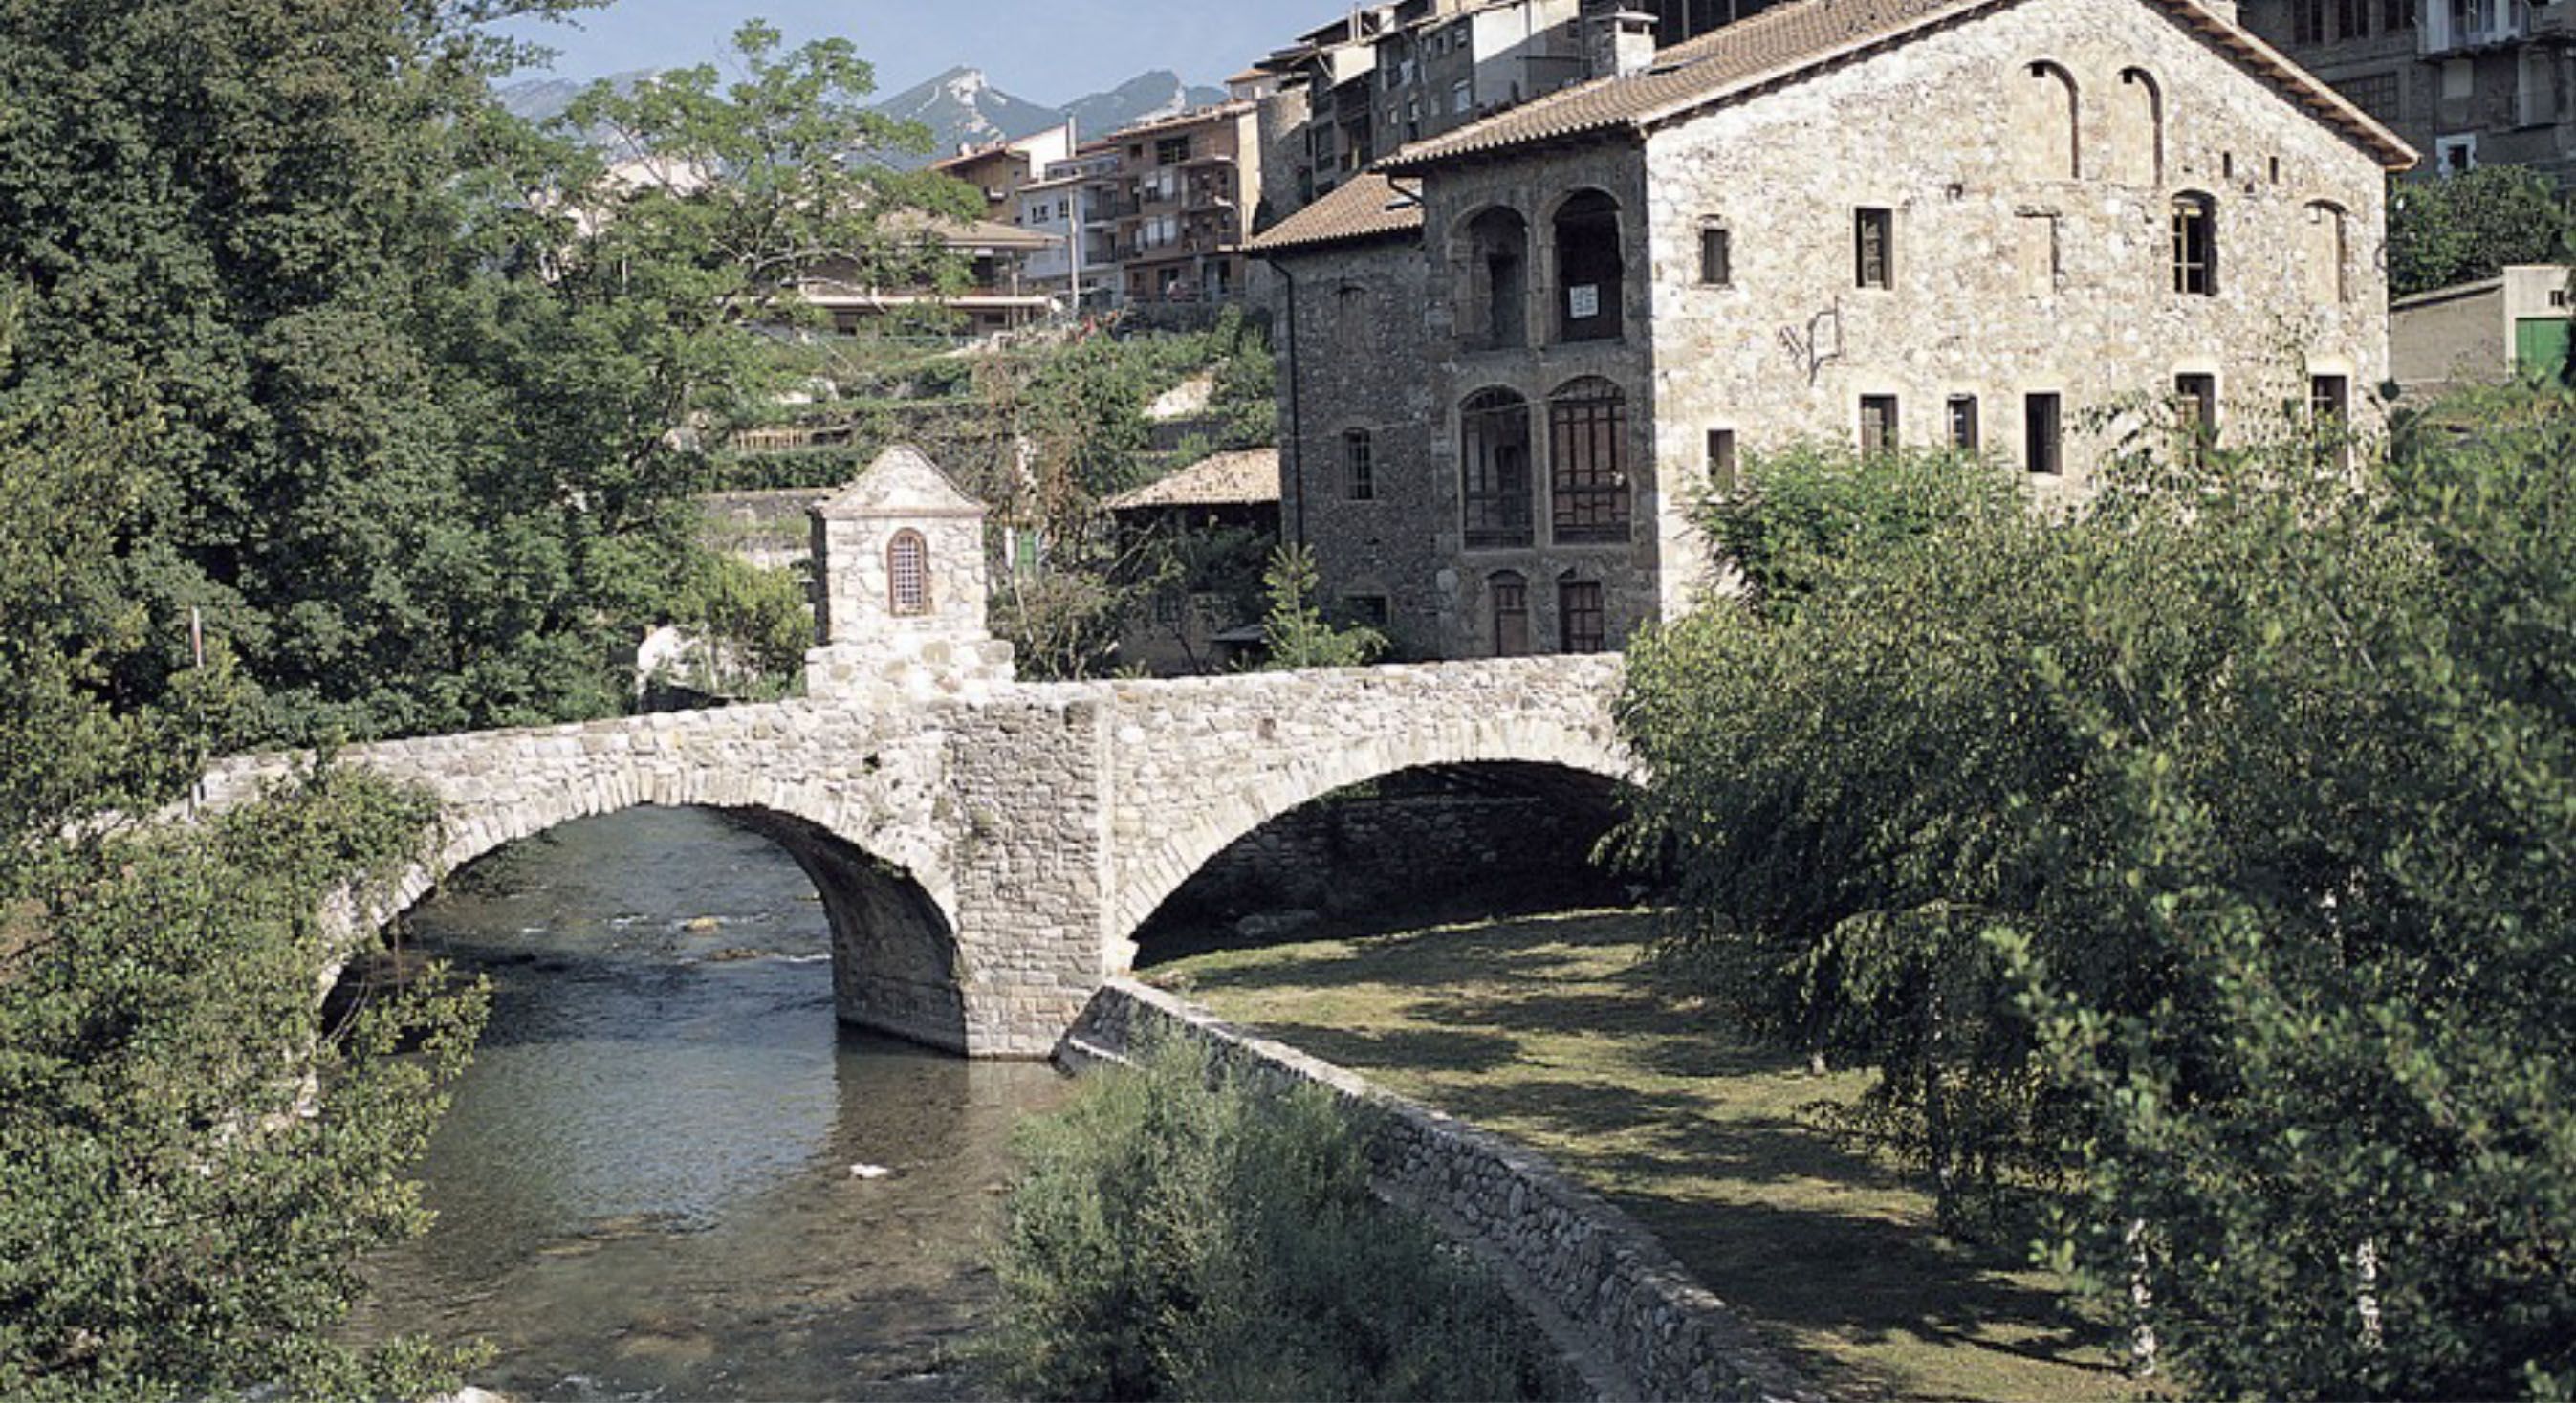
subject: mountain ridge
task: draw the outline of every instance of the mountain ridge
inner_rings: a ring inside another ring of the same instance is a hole
[[[1111,88],[1081,96],[1059,107],[1041,104],[1002,90],[981,69],[961,64],[873,104],[871,111],[928,127],[934,139],[930,156],[903,156],[896,164],[917,166],[978,147],[1033,135],[1071,120],[1085,141],[1142,122],[1227,100],[1224,89],[1188,83],[1170,69],[1151,69]],[[501,86],[495,94],[503,107],[526,120],[543,121],[560,114],[590,81],[538,76]],[[652,74],[653,69],[613,74],[606,80],[625,88]]]

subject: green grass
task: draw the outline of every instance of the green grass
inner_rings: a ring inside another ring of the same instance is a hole
[[[1703,1007],[1662,990],[1642,963],[1653,917],[1623,913],[1503,921],[1394,935],[1202,953],[1148,970],[1146,979],[1413,1098],[1530,1145],[1658,1234],[1704,1283],[1767,1331],[1832,1394],[1994,1400],[2138,1397],[2096,1328],[2076,1315],[2053,1279],[2024,1267],[2019,1250],[1956,1243],[1933,1229],[1930,1199],[1903,1173],[1816,1130],[1800,1108],[1820,1100],[1849,1102],[1868,1085],[1862,1074],[1808,1075],[1802,1060],[1743,1046]]]

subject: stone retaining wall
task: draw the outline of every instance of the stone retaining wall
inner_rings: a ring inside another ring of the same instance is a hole
[[[1812,1399],[1821,1397],[1676,1261],[1657,1239],[1613,1207],[1572,1184],[1536,1153],[1373,1087],[1354,1073],[1234,1028],[1201,1009],[1132,981],[1112,980],[1099,991],[1059,1051],[1065,1057],[1122,1060],[1142,1032],[1204,1040],[1229,1059],[1285,1081],[1321,1084],[1364,1120],[1382,1193],[1420,1211],[1498,1268],[1507,1288],[1545,1322],[1572,1329],[1578,1365],[1603,1397],[1659,1399]]]

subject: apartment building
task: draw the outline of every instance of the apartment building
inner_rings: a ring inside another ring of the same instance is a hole
[[[2563,0],[2242,0],[2242,20],[2257,33],[2424,151],[2428,173],[2453,173],[2488,164],[2526,165],[2550,174],[2564,186],[2576,186],[2576,3]]]
[[[985,220],[1008,225],[1018,216],[1018,192],[1043,176],[1050,167],[1073,158],[1076,148],[1075,124],[1069,122],[1025,137],[966,150],[935,163],[931,169],[978,188],[987,201]]]
[[[1695,495],[1734,483],[1739,456],[1804,441],[1951,446],[1987,454],[2045,498],[2086,491],[2095,463],[2125,436],[2166,424],[2196,440],[2296,405],[2321,418],[2367,422],[2367,393],[2389,375],[2384,239],[2387,173],[2415,165],[2415,150],[2203,0],[1797,0],[1661,50],[1632,22],[1602,30],[1610,74],[1410,145],[1259,236],[1255,251],[1278,266],[1284,515],[1291,538],[1312,548],[1336,608],[1379,618],[1410,655],[1456,657],[1617,649],[1642,625],[1689,609],[1709,584],[1709,552],[1688,523]]]
[[[1091,267],[1116,268],[1115,295],[1122,305],[1226,302],[1245,295],[1249,270],[1243,247],[1263,188],[1258,102],[1241,100],[1149,121],[1112,134],[1082,149],[1080,160],[1091,163],[1082,178],[1084,253]]]
[[[1051,240],[1045,248],[1032,254],[1023,269],[1028,285],[1054,297],[1066,312],[1077,314],[1109,308],[1117,301],[1121,288],[1112,228],[1096,227],[1091,217],[1093,189],[1116,172],[1121,158],[1115,149],[1099,147],[1048,165],[1039,178],[1021,187],[1017,197],[1019,227]]]
[[[1271,55],[1258,67],[1277,76],[1281,88],[1266,119],[1274,178],[1269,223],[1293,213],[1395,151],[1611,71],[1608,51],[1622,29],[1664,49],[1761,13],[1784,0],[1404,0],[1359,8]]]

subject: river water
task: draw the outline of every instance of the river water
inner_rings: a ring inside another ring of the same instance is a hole
[[[834,1017],[825,915],[802,871],[771,843],[698,811],[641,810],[555,829],[471,870],[414,914],[411,947],[490,975],[496,987],[491,1022],[421,1171],[438,1222],[425,1239],[380,1260],[358,1330],[489,1340],[499,1355],[474,1381],[522,1400],[946,1398],[971,1387],[944,1371],[990,1305],[984,1245],[997,1228],[1014,1124],[1060,1104],[1070,1087],[1045,1065],[973,1063],[839,1030]]]

